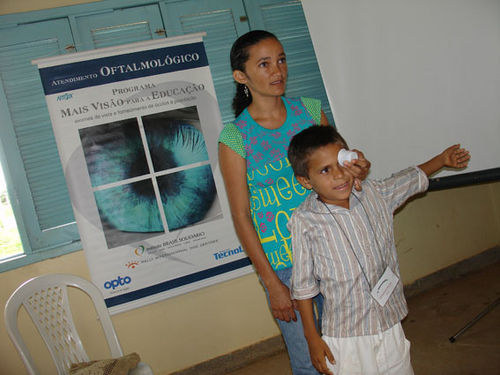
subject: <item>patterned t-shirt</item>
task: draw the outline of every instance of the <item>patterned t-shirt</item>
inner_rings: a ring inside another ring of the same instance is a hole
[[[247,160],[247,181],[249,189],[252,220],[270,264],[276,270],[287,268],[292,265],[291,238],[287,227],[287,223],[293,211],[305,198],[310,193],[299,184],[295,178],[287,156],[288,146],[293,135],[314,124],[319,124],[321,119],[321,104],[319,100],[304,98],[282,98],[287,111],[287,117],[283,125],[276,129],[266,129],[255,122],[246,109],[239,115],[233,123],[226,124],[218,140],[225,144]]]

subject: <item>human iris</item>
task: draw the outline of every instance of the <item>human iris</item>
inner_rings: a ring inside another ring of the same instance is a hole
[[[135,120],[98,126],[80,133],[92,185],[96,187],[114,182],[116,186],[95,191],[95,198],[101,219],[119,231],[132,232],[164,232],[158,204],[164,209],[167,226],[170,231],[191,225],[204,219],[216,198],[216,190],[203,135],[195,126],[181,121],[146,117],[143,121],[145,134],[153,170],[149,171],[143,145],[138,126]],[[150,174],[155,172],[158,187],[159,201],[155,192]],[[143,176],[148,175],[144,179],[127,183],[119,183],[123,180]],[[170,172],[172,168],[180,169]]]
[[[215,197],[215,186],[210,165],[205,165],[166,175],[158,178],[158,184],[168,227],[170,231],[191,225],[203,219],[211,207]]]
[[[161,176],[157,178],[158,185],[169,231],[191,225],[203,219],[211,207],[216,195],[215,186],[210,165],[206,164]],[[164,170],[185,166],[190,164],[208,161],[208,154],[202,133],[192,125],[177,121],[172,122],[168,127],[160,122],[149,122],[144,119],[144,127],[155,171]]]
[[[147,174],[149,171],[142,143],[137,121],[136,119],[125,120],[125,121],[85,128],[79,130],[86,162],[91,181],[93,187],[95,187]]]

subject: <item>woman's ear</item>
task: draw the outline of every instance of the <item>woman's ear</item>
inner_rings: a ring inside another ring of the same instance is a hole
[[[308,190],[312,190],[312,186],[308,177],[302,176],[296,176],[297,181],[305,188]]]
[[[241,84],[245,84],[247,83],[247,79],[246,75],[243,71],[239,70],[234,70],[233,73],[233,77],[235,81]]]

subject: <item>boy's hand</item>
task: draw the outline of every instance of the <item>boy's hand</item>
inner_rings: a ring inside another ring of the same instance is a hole
[[[350,151],[354,151],[358,154],[358,159],[355,159],[349,162],[348,161],[344,162],[344,166],[354,177],[354,186],[357,191],[361,191],[361,181],[366,179],[371,165],[370,161],[365,158],[363,153],[358,150],[354,149]]]
[[[428,161],[418,166],[427,176],[429,176],[438,171],[443,167],[458,168],[465,168],[468,164],[470,157],[469,151],[465,149],[461,148],[459,144],[454,144],[456,145],[451,146],[446,149],[441,153]]]
[[[320,373],[328,375],[334,375],[332,371],[327,367],[326,358],[331,364],[335,364],[335,359],[328,346],[320,336],[316,335],[315,337],[308,340],[308,344],[310,353],[311,360],[314,366]]]
[[[460,148],[460,144],[456,144],[449,147],[440,154],[443,158],[443,164],[445,167],[456,168],[463,168],[467,166],[470,159],[470,155],[469,151],[463,148]]]

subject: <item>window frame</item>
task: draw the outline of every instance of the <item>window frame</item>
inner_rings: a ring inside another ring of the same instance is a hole
[[[2,81],[0,81],[0,120],[4,124],[0,138],[0,160],[7,188],[7,192],[14,215],[23,248],[23,253],[0,259],[0,273],[44,260],[82,250],[81,239],[65,241],[63,234],[57,235],[44,246],[37,247],[38,238],[33,233],[33,228],[40,228],[34,205],[30,188],[14,129],[10,111]],[[72,35],[73,45],[77,45],[79,39],[76,18],[81,16],[134,7],[156,4],[160,11],[160,16],[169,0],[164,1],[130,0],[106,0],[99,2],[3,15],[0,15],[0,34],[5,30],[12,30],[17,27],[59,19],[67,19]],[[76,222],[69,222],[63,226],[69,225],[76,228]]]

